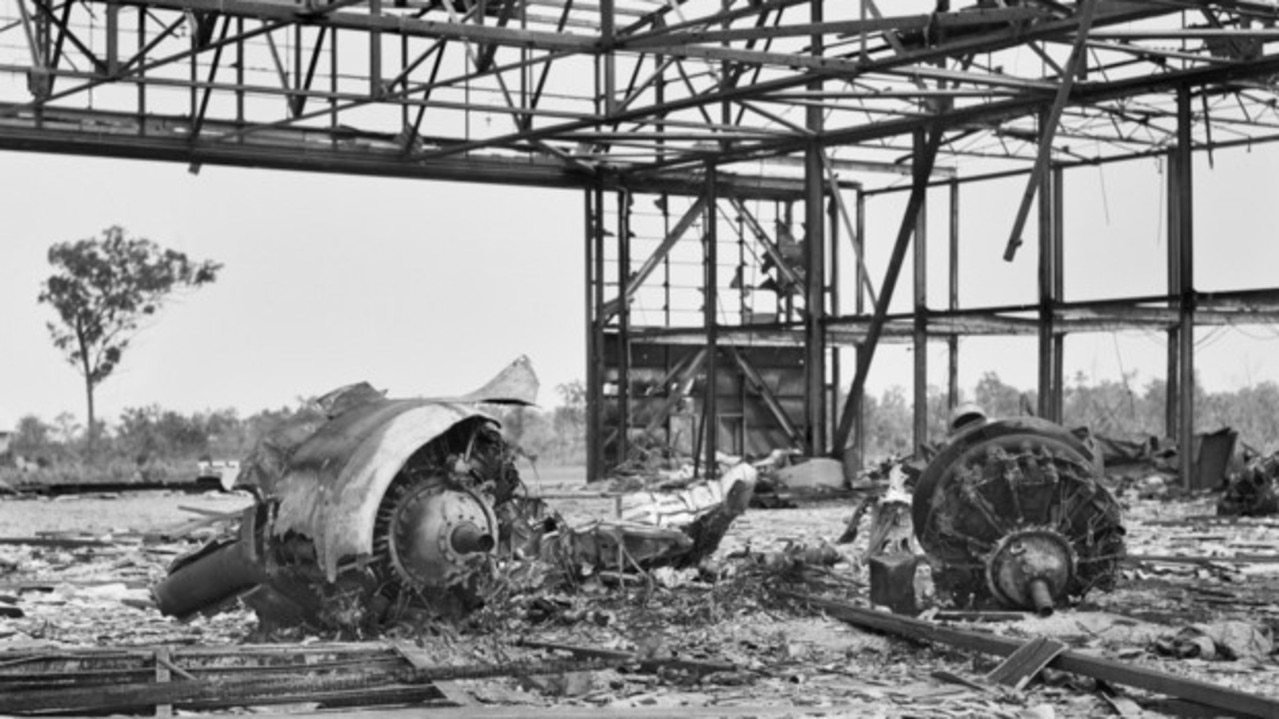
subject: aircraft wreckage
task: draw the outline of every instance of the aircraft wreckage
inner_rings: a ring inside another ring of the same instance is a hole
[[[914,491],[911,516],[918,541],[940,570],[935,573],[936,584],[959,604],[988,602],[1050,614],[1054,607],[1076,601],[1093,589],[1112,589],[1125,546],[1120,505],[1101,483],[1102,462],[1088,438],[1051,422],[1029,416],[986,421],[984,415],[959,426],[924,470]]]
[[[479,403],[532,405],[538,381],[523,357],[478,391],[461,397],[428,399],[388,399],[365,383],[340,388],[314,401],[317,409],[276,429],[259,443],[245,463],[235,486],[253,491],[258,501],[244,512],[237,536],[216,540],[173,563],[169,576],[152,589],[161,612],[181,618],[214,610],[239,597],[266,622],[352,628],[373,626],[414,601],[442,614],[465,612],[476,600],[476,568],[491,559],[501,538],[497,512],[508,510],[521,483],[514,467],[514,450],[502,439],[497,422],[475,407]]]
[[[497,421],[478,410],[477,404],[533,404],[538,381],[523,357],[480,390],[456,398],[388,399],[365,383],[343,387],[316,400],[314,413],[289,421],[262,439],[243,465],[235,486],[253,491],[258,501],[244,512],[236,534],[213,541],[174,562],[167,577],[151,589],[160,611],[180,619],[217,612],[239,600],[255,611],[266,627],[305,625],[363,633],[411,616],[457,618],[484,604],[498,558],[545,562],[571,573],[586,567],[612,571],[691,565],[715,550],[732,521],[747,508],[757,478],[753,467],[742,463],[678,492],[634,494],[630,520],[601,520],[569,529],[537,499],[526,496],[514,462],[518,451],[502,437]]]

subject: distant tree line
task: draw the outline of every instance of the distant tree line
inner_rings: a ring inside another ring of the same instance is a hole
[[[1121,378],[1093,381],[1079,372],[1063,387],[1063,423],[1070,427],[1087,426],[1096,434],[1125,439],[1164,437],[1166,382],[1158,378],[1139,383],[1135,372]],[[1208,432],[1228,426],[1237,430],[1242,441],[1265,454],[1279,449],[1279,384],[1268,381],[1229,391],[1209,393],[1195,383],[1196,432]],[[907,391],[895,386],[876,398],[866,398],[867,453],[870,458],[911,453],[913,440],[912,401]],[[1038,401],[1037,392],[1005,384],[994,371],[983,374],[971,393],[961,392],[960,402],[976,402],[991,418],[1034,414]],[[928,387],[929,437],[934,440],[944,436],[949,415],[946,392],[937,386]]]
[[[260,438],[274,427],[306,410],[309,403],[300,399],[295,405],[261,411],[243,418],[234,408],[184,414],[155,405],[125,409],[114,424],[100,422],[92,434],[68,411],[48,421],[33,415],[23,416],[13,429],[7,460],[0,457],[0,479],[58,483],[90,481],[180,480],[193,478],[199,460],[237,460],[246,456]],[[508,437],[518,444],[527,457],[547,465],[583,464],[585,455],[585,389],[580,380],[556,387],[561,405],[548,409],[489,405],[483,409],[501,421]]]
[[[186,414],[154,406],[126,409],[116,423],[101,427],[91,456],[86,431],[69,412],[47,421],[33,415],[21,418],[10,440],[10,464],[40,471],[60,481],[106,476],[123,481],[130,477],[177,479],[190,476],[200,459],[238,459],[245,456],[263,434],[305,408],[301,401],[294,406],[262,411],[243,418],[233,408]],[[1064,388],[1064,419],[1068,426],[1089,426],[1095,433],[1128,439],[1163,435],[1164,382],[1152,379],[1137,387],[1136,376],[1092,382],[1079,373]],[[486,410],[502,421],[506,436],[542,466],[582,464],[585,458],[585,388],[581,381],[556,386],[559,404],[551,408],[486,406]],[[1279,384],[1265,382],[1227,392],[1207,393],[1196,387],[1197,431],[1209,431],[1232,425],[1247,444],[1266,453],[1279,448]],[[913,452],[912,403],[905,389],[894,387],[866,400],[867,455],[872,460]],[[991,416],[1025,415],[1036,406],[1037,394],[1004,383],[995,373],[987,373],[962,400],[976,402]],[[944,437],[949,411],[944,390],[930,386],[928,398],[930,438]]]

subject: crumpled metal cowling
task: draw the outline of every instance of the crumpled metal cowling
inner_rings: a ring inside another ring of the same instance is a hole
[[[1091,589],[1111,589],[1124,549],[1120,506],[1101,482],[1101,461],[1088,442],[1063,427],[1039,418],[1022,417],[972,423],[950,438],[922,473],[912,499],[912,519],[919,542],[937,567],[934,576],[938,588],[960,602],[993,600],[1000,604],[1049,614],[1054,607],[1078,600]]]
[[[244,463],[237,485],[254,492],[259,502],[244,516],[237,540],[179,559],[153,591],[162,612],[180,617],[214,609],[239,595],[270,624],[307,624],[352,630],[375,625],[410,607],[442,615],[464,611],[476,605],[475,580],[491,570],[499,529],[494,508],[510,500],[521,482],[513,464],[514,452],[500,435],[498,423],[470,402],[531,402],[538,384],[524,357],[480,390],[454,399],[388,399],[365,383],[342,387],[317,399],[315,411],[283,425],[262,440]],[[233,587],[218,578],[236,576]]]

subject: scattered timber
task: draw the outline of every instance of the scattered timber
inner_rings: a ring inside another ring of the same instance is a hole
[[[1224,687],[1131,664],[1088,655],[1077,651],[1065,650],[1046,663],[1047,667],[1092,677],[1114,684],[1120,684],[1165,694],[1219,710],[1244,716],[1274,718],[1279,717],[1279,700],[1245,693]],[[866,609],[835,601],[789,592],[781,592],[783,596],[803,602],[849,624],[920,641],[941,643],[958,648],[1006,657],[1018,651],[1026,643],[1021,640],[995,635],[953,629],[930,622]]]

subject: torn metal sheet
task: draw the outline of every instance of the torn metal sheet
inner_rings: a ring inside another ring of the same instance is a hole
[[[431,401],[468,404],[481,403],[527,406],[534,405],[539,387],[539,381],[527,356],[521,356],[483,386],[467,394],[450,398],[432,398]]]
[[[621,497],[622,520],[598,520],[583,526],[560,530],[543,538],[543,558],[574,570],[582,566],[611,571],[644,571],[664,566],[683,567],[693,566],[716,550],[734,520],[748,508],[758,474],[751,464],[741,463],[730,468],[717,478],[696,482],[679,491],[630,493]]]
[[[476,583],[490,570],[500,533],[496,512],[512,499],[521,483],[513,464],[515,452],[502,438],[497,422],[471,404],[431,399],[388,399],[365,383],[343,387],[318,398],[312,411],[270,433],[246,460],[237,484],[254,492],[259,502],[244,513],[237,537],[218,541],[176,561],[167,578],[152,590],[162,612],[181,617],[213,609],[239,595],[265,619],[282,624],[307,624],[352,629],[376,625],[413,604],[444,615],[465,611],[478,603]],[[537,385],[523,358],[485,387],[503,390],[466,396],[509,399]]]
[[[960,604],[993,600],[1003,605],[1050,614],[1056,605],[1076,601],[1092,589],[1111,589],[1124,550],[1120,505],[1100,482],[1102,463],[1090,444],[1065,428],[1042,419],[1023,417],[972,423],[954,434],[923,471],[913,496],[912,509],[915,533],[935,565],[936,586]]]

